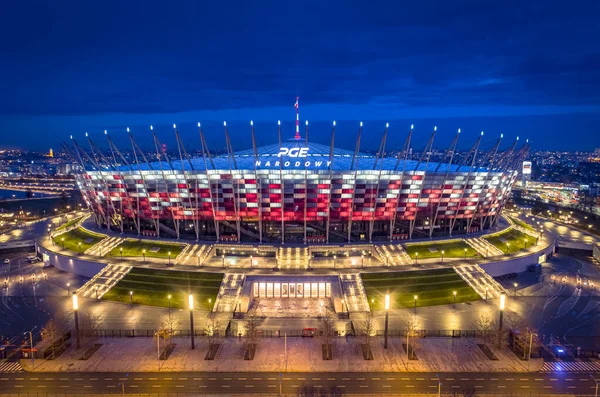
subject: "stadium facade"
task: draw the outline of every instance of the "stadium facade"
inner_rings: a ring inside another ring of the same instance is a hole
[[[85,171],[77,175],[78,186],[98,225],[128,234],[199,240],[321,244],[326,243],[386,241],[468,233],[490,227],[497,221],[517,175],[516,169],[527,153],[527,143],[517,149],[517,140],[507,151],[499,152],[500,138],[493,148],[484,152],[480,150],[481,136],[460,162],[456,160],[457,133],[441,162],[431,162],[435,129],[419,159],[411,159],[412,125],[402,151],[389,157],[385,149],[388,129],[386,125],[378,152],[374,155],[360,152],[361,122],[354,151],[335,148],[335,121],[329,146],[310,142],[308,138],[308,123],[305,137],[296,136],[284,141],[279,127],[279,143],[258,148],[251,126],[252,149],[234,152],[225,123],[227,154],[212,157],[199,124],[201,148],[199,157],[188,154],[176,128],[177,155],[168,155],[152,130],[156,152],[150,156],[141,150],[130,133],[132,152],[124,156],[107,135],[109,150],[102,151],[88,137],[89,149],[84,149],[74,141],[73,155]]]

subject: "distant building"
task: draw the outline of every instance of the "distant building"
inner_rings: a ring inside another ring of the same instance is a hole
[[[48,157],[52,158],[54,157],[53,154],[53,150],[51,147],[49,150]]]
[[[72,171],[72,165],[67,163],[61,163],[63,164],[58,164],[56,168],[56,174],[59,175],[70,175]]]

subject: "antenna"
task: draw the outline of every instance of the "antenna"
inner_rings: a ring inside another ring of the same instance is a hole
[[[296,110],[296,125],[295,140],[300,140],[299,129],[299,96],[298,98],[297,96],[296,101],[294,106]]]

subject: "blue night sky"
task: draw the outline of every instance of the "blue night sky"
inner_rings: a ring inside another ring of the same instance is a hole
[[[72,134],[82,141],[86,130],[99,141],[105,128],[115,141],[125,143],[125,129],[128,125],[140,140],[148,136],[149,125],[154,124],[161,139],[172,145],[172,124],[176,122],[190,150],[199,147],[195,122],[202,121],[210,146],[218,149],[224,146],[222,121],[227,119],[236,149],[250,147],[249,120],[254,119],[260,144],[276,143],[276,120],[281,119],[285,136],[293,136],[296,95],[300,97],[301,120],[310,119],[310,139],[328,144],[331,120],[338,120],[336,145],[352,148],[359,120],[365,121],[365,147],[376,148],[386,122],[390,123],[389,147],[401,146],[411,123],[415,123],[415,148],[424,145],[435,124],[439,127],[435,147],[446,147],[459,126],[464,131],[460,147],[467,148],[483,129],[488,147],[503,132],[508,146],[517,135],[532,140],[533,149],[589,150],[600,146],[600,3],[596,1],[486,2],[439,1],[387,2],[343,1],[249,1],[172,2],[152,1],[67,1],[49,2],[13,1],[4,3],[0,28],[0,148],[55,149]]]

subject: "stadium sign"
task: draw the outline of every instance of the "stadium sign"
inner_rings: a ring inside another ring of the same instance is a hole
[[[282,147],[281,149],[280,147],[280,151],[277,156],[278,157],[286,156],[293,157],[307,157],[308,152],[309,148],[308,147],[298,148],[288,148]]]
[[[255,166],[258,167],[264,166],[265,167],[307,167],[305,168],[312,167],[323,167],[321,166],[329,167],[333,161],[325,161],[321,160],[315,161],[267,161],[263,162],[262,160],[255,160]]]

